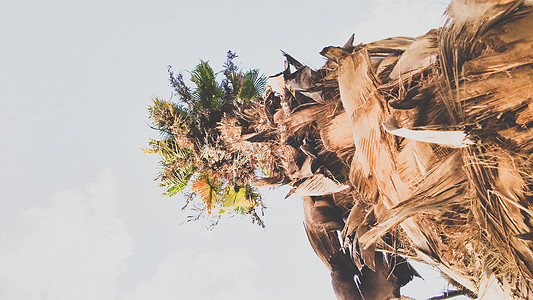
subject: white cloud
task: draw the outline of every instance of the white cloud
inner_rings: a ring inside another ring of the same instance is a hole
[[[200,252],[184,250],[167,259],[162,263],[154,276],[140,284],[139,288],[125,298],[134,300],[155,299],[161,300],[168,299],[267,299],[257,288],[256,282],[251,276],[256,265],[248,255],[241,251],[233,252],[216,249],[206,249]]]
[[[160,260],[154,259],[153,251],[133,260],[151,261],[151,266],[158,265],[156,270],[138,268],[134,270],[135,263],[130,261],[130,273],[143,274],[128,284],[129,289],[119,299],[129,300],[158,299],[290,299],[332,299],[333,295],[330,285],[330,279],[328,270],[317,257],[308,243],[300,216],[302,209],[301,202],[297,199],[282,201],[284,195],[288,192],[288,188],[273,191],[263,190],[263,196],[273,201],[265,200],[268,207],[264,218],[267,225],[266,231],[252,224],[248,217],[223,218],[213,231],[206,230],[204,221],[186,223],[175,228],[169,225],[153,232],[158,238],[150,246],[154,248],[165,247],[165,251],[158,251]]]
[[[0,247],[0,283],[9,299],[115,299],[114,283],[124,268],[124,262],[132,253],[132,238],[125,230],[123,221],[116,215],[117,200],[115,178],[110,170],[105,170],[96,182],[89,185],[86,191],[65,191],[57,194],[49,204],[38,208],[34,207],[21,214],[18,219],[19,223],[9,233],[2,231]]]

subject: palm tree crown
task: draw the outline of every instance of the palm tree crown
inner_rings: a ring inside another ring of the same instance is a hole
[[[189,88],[184,82],[182,73],[175,75],[169,66],[170,82],[180,100],[176,103],[155,98],[149,108],[149,115],[152,127],[160,132],[161,140],[151,139],[145,152],[159,155],[161,168],[158,179],[165,190],[163,195],[170,197],[183,192],[189,202],[195,202],[207,214],[235,213],[243,215],[251,215],[253,221],[264,226],[257,213],[264,208],[259,193],[251,185],[251,181],[254,177],[255,168],[261,167],[253,157],[242,151],[228,151],[226,144],[217,128],[217,124],[226,116],[236,116],[245,106],[249,106],[265,89],[266,77],[256,69],[245,72],[238,69],[233,62],[237,55],[229,50],[224,72],[225,79],[219,84],[216,79],[217,74],[206,61],[202,61],[189,73],[193,88]]]

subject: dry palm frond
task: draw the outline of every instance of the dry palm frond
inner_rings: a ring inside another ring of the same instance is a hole
[[[303,195],[307,234],[313,249],[332,273],[332,283],[338,298],[379,298],[369,286],[379,284],[388,297],[399,297],[395,283],[383,276],[394,255],[401,254],[437,267],[461,293],[474,297],[486,297],[486,290],[497,290],[507,296],[522,299],[533,298],[533,139],[533,46],[533,2],[519,0],[453,0],[448,10],[445,25],[418,38],[397,37],[355,46],[353,35],[343,47],[327,47],[320,53],[329,59],[321,69],[312,70],[284,52],[286,62],[284,71],[268,79],[266,92],[256,102],[243,104],[217,120],[217,132],[201,132],[192,147],[185,143],[188,136],[179,133],[181,124],[188,124],[175,107],[160,102],[159,118],[163,118],[161,125],[174,137],[173,143],[182,148],[195,149],[192,158],[212,173],[229,182],[237,179],[243,182],[228,188],[226,207],[246,209],[253,204],[244,194],[243,186],[249,182],[269,184],[293,183],[293,195]],[[181,160],[167,162],[169,176],[180,167]],[[268,177],[257,180],[253,168],[261,168]],[[355,274],[361,277],[359,286],[352,280]]]
[[[416,39],[409,37],[393,37],[387,38],[382,40],[371,42],[364,45],[367,50],[372,53],[402,53],[406,51],[412,44]]]
[[[443,83],[446,97],[443,99],[452,121],[455,123],[462,119],[465,115],[460,101],[455,101],[458,94],[452,92],[452,87],[459,84],[459,75],[462,71],[463,64],[467,61],[474,59],[481,54],[483,48],[483,43],[479,43],[479,39],[489,30],[493,28],[503,21],[512,18],[513,13],[516,16],[518,10],[524,7],[524,0],[499,1],[495,0],[482,2],[474,1],[452,1],[447,10],[448,16],[445,27],[441,32],[439,38],[439,61],[444,78]]]
[[[475,143],[469,139],[464,131],[456,130],[453,131],[449,130],[435,130],[420,128],[400,128],[395,126],[390,120],[382,123],[383,127],[388,133],[416,141],[438,144],[445,147],[458,148],[467,147]]]
[[[327,195],[337,193],[345,190],[350,187],[347,185],[338,183],[322,174],[315,174],[304,181],[292,189],[285,197],[286,199],[290,196],[314,196]]]
[[[214,205],[218,200],[218,193],[220,190],[220,183],[218,183],[212,178],[207,175],[201,175],[192,186],[192,190],[200,196],[205,205],[207,211],[210,215],[212,209]]]
[[[401,150],[398,154],[397,158],[399,174],[403,182],[404,182],[410,186],[415,186],[423,177],[427,172],[432,164],[436,159],[437,155],[430,144],[406,139],[404,139],[400,146]]]
[[[367,245],[375,242],[380,237],[387,232],[394,226],[419,213],[430,214],[441,214],[445,212],[457,209],[457,206],[464,204],[465,200],[461,195],[464,191],[466,178],[459,163],[460,156],[459,153],[454,153],[446,159],[427,172],[413,194],[409,199],[403,201],[396,206],[386,211],[378,217],[378,225],[364,236],[360,238],[363,244]]]
[[[219,122],[218,128],[220,132],[220,137],[225,143],[229,151],[237,151],[241,150],[247,146],[242,145],[247,142],[242,141],[241,136],[242,129],[238,122],[237,118],[225,117]]]
[[[320,133],[321,140],[324,146],[325,150],[332,152],[336,152],[339,157],[343,157],[354,151],[355,146],[352,131],[350,124],[350,119],[347,113],[343,112],[328,122],[325,126],[321,128]]]
[[[304,196],[303,199],[306,232],[312,247],[318,256],[329,269],[332,270],[331,260],[339,253],[341,246],[338,238],[336,232],[329,232],[325,229],[316,225],[311,218],[312,213],[311,211],[314,205],[313,199],[309,196]]]
[[[297,131],[312,122],[315,121],[323,116],[325,107],[320,105],[310,105],[290,114],[286,116],[283,122],[288,127],[293,131]]]
[[[390,79],[395,80],[399,79],[404,74],[408,74],[414,77],[413,72],[422,72],[436,61],[437,57],[437,38],[438,30],[432,30],[413,41],[401,56],[393,69],[389,75]]]

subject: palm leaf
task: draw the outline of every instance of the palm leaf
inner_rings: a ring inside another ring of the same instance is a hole
[[[171,185],[162,195],[164,196],[171,197],[183,191],[188,185],[192,176],[196,173],[196,168],[192,164],[185,168],[181,168],[174,172],[174,177],[173,177],[165,182],[165,185]]]
[[[226,75],[228,79],[231,84],[231,87],[234,95],[239,96],[240,93],[243,87],[244,79],[244,77],[242,73],[230,73]]]
[[[215,79],[216,75],[213,70],[209,65],[208,62],[201,61],[191,73],[191,80],[195,83],[196,87],[193,91],[193,97],[196,102],[195,109],[201,111],[217,110],[222,106],[223,102],[222,98],[223,94],[223,90],[217,83]]]
[[[239,99],[242,101],[249,101],[253,100],[258,96],[265,90],[267,79],[265,75],[259,73],[259,69],[254,69],[245,73],[243,77],[242,88],[239,93]]]
[[[216,182],[215,180],[211,178],[207,175],[202,175],[192,186],[192,190],[199,195],[201,199],[205,204],[205,207],[210,215],[212,208],[218,199],[218,193],[220,190],[220,183]]]
[[[185,130],[187,122],[190,116],[188,112],[183,109],[177,104],[162,100],[158,98],[152,98],[152,105],[148,108],[150,120],[154,129],[158,130],[164,136],[175,134],[179,134],[176,130],[180,131]]]
[[[223,207],[227,210],[233,210],[243,205],[246,201],[245,189],[238,187],[229,187],[227,190],[225,196],[224,194],[224,198]]]
[[[232,210],[239,213],[243,214],[247,214],[250,210],[252,208],[259,204],[260,200],[260,195],[255,188],[247,184],[248,185],[243,186],[239,186],[229,187],[226,191],[224,198],[223,206],[225,210]]]
[[[180,148],[176,143],[173,138],[164,140],[158,141],[159,140],[150,139],[149,144],[149,148],[142,149],[145,153],[149,153],[156,154],[160,155],[162,159],[161,163],[164,167],[175,163],[179,161],[185,161],[189,159],[191,154],[191,150],[187,148]]]

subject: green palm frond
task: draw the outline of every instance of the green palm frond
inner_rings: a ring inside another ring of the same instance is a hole
[[[195,105],[195,109],[199,111],[207,111],[219,109],[223,103],[223,91],[216,81],[216,75],[207,62],[201,60],[194,70],[190,72],[191,76],[191,80],[195,83],[196,87],[193,91],[193,96],[196,102]]]
[[[188,185],[196,170],[195,166],[191,163],[189,166],[184,168],[180,168],[173,172],[173,176],[162,184],[169,187],[166,190],[162,195],[164,196],[171,197],[183,191]]]
[[[254,69],[247,72],[243,75],[242,89],[240,91],[239,95],[239,99],[244,102],[245,101],[252,101],[264,91],[266,87],[267,78],[264,74],[260,74],[258,69]]]
[[[173,138],[168,139],[159,141],[159,140],[150,139],[149,144],[149,148],[143,149],[146,153],[158,154],[161,159],[160,164],[163,168],[158,177],[161,181],[161,186],[165,186],[169,188],[162,195],[170,197],[180,192],[185,188],[196,171],[196,166],[192,163],[191,156],[192,153],[190,149],[179,147]]]
[[[162,159],[161,163],[164,167],[173,164],[174,164],[178,161],[188,160],[193,152],[187,148],[181,148],[178,146],[173,138],[170,138],[165,140],[160,140],[150,139],[149,144],[149,148],[142,149],[145,153],[158,154]]]
[[[228,187],[223,197],[223,208],[225,211],[229,210],[234,211],[241,214],[248,214],[252,208],[260,203],[260,195],[255,188],[247,184],[243,186],[236,186]]]

